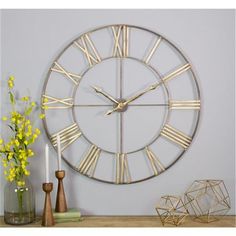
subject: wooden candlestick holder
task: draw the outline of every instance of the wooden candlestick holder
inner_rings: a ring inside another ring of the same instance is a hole
[[[42,226],[53,226],[55,224],[52,209],[52,207],[50,193],[53,189],[53,183],[43,183],[42,187],[44,192],[47,194],[45,194],[45,198],[44,209],[42,219]]]
[[[63,185],[63,179],[65,176],[65,171],[63,170],[59,170],[55,172],[55,175],[58,180],[58,185],[56,201],[55,211],[58,212],[65,212],[67,211],[67,207],[66,198]]]

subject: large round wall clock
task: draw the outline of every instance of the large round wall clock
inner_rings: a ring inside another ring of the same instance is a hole
[[[52,63],[45,81],[42,94],[42,104],[45,109],[45,117],[44,124],[46,132],[52,144],[56,148],[56,136],[60,135],[62,147],[62,153],[64,161],[77,172],[94,179],[109,183],[120,184],[136,183],[159,175],[175,164],[190,146],[197,129],[200,113],[200,90],[192,66],[188,60],[176,46],[164,37],[150,30],[140,27],[129,25],[108,25],[82,34],[65,47]]]

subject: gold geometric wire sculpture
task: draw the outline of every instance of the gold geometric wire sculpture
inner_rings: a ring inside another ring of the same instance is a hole
[[[218,220],[224,216],[228,212],[230,208],[230,198],[227,190],[223,180],[196,180],[185,193],[185,197],[184,201],[186,206],[188,206],[188,211],[195,216],[195,219],[201,222],[205,222],[207,223],[212,222]]]
[[[165,224],[171,224],[177,226],[183,223],[186,217],[186,216],[190,215],[188,213],[188,211],[181,197],[177,196],[172,196],[166,195],[168,196],[162,196],[159,203],[156,207],[156,210],[159,216],[163,226],[165,226]]]

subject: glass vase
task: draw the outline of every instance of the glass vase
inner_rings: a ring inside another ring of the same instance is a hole
[[[34,193],[33,188],[28,178],[25,177],[23,180],[26,184],[22,187],[17,185],[16,181],[11,182],[7,182],[4,189],[4,220],[6,224],[18,225],[27,224],[28,224],[34,221],[35,217],[35,197]]]

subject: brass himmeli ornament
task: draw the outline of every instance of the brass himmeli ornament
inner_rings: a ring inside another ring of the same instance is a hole
[[[195,216],[195,219],[201,222],[205,222],[207,223],[212,222],[218,220],[224,216],[228,212],[230,208],[230,198],[227,190],[223,180],[196,180],[185,193],[185,203],[188,207],[188,211]]]
[[[183,223],[186,217],[186,216],[190,215],[188,213],[188,211],[184,203],[181,198],[181,197],[176,196],[172,196],[166,195],[168,196],[162,196],[160,200],[160,201],[156,207],[156,210],[159,216],[163,226],[164,226],[167,224],[171,224],[177,226]]]

